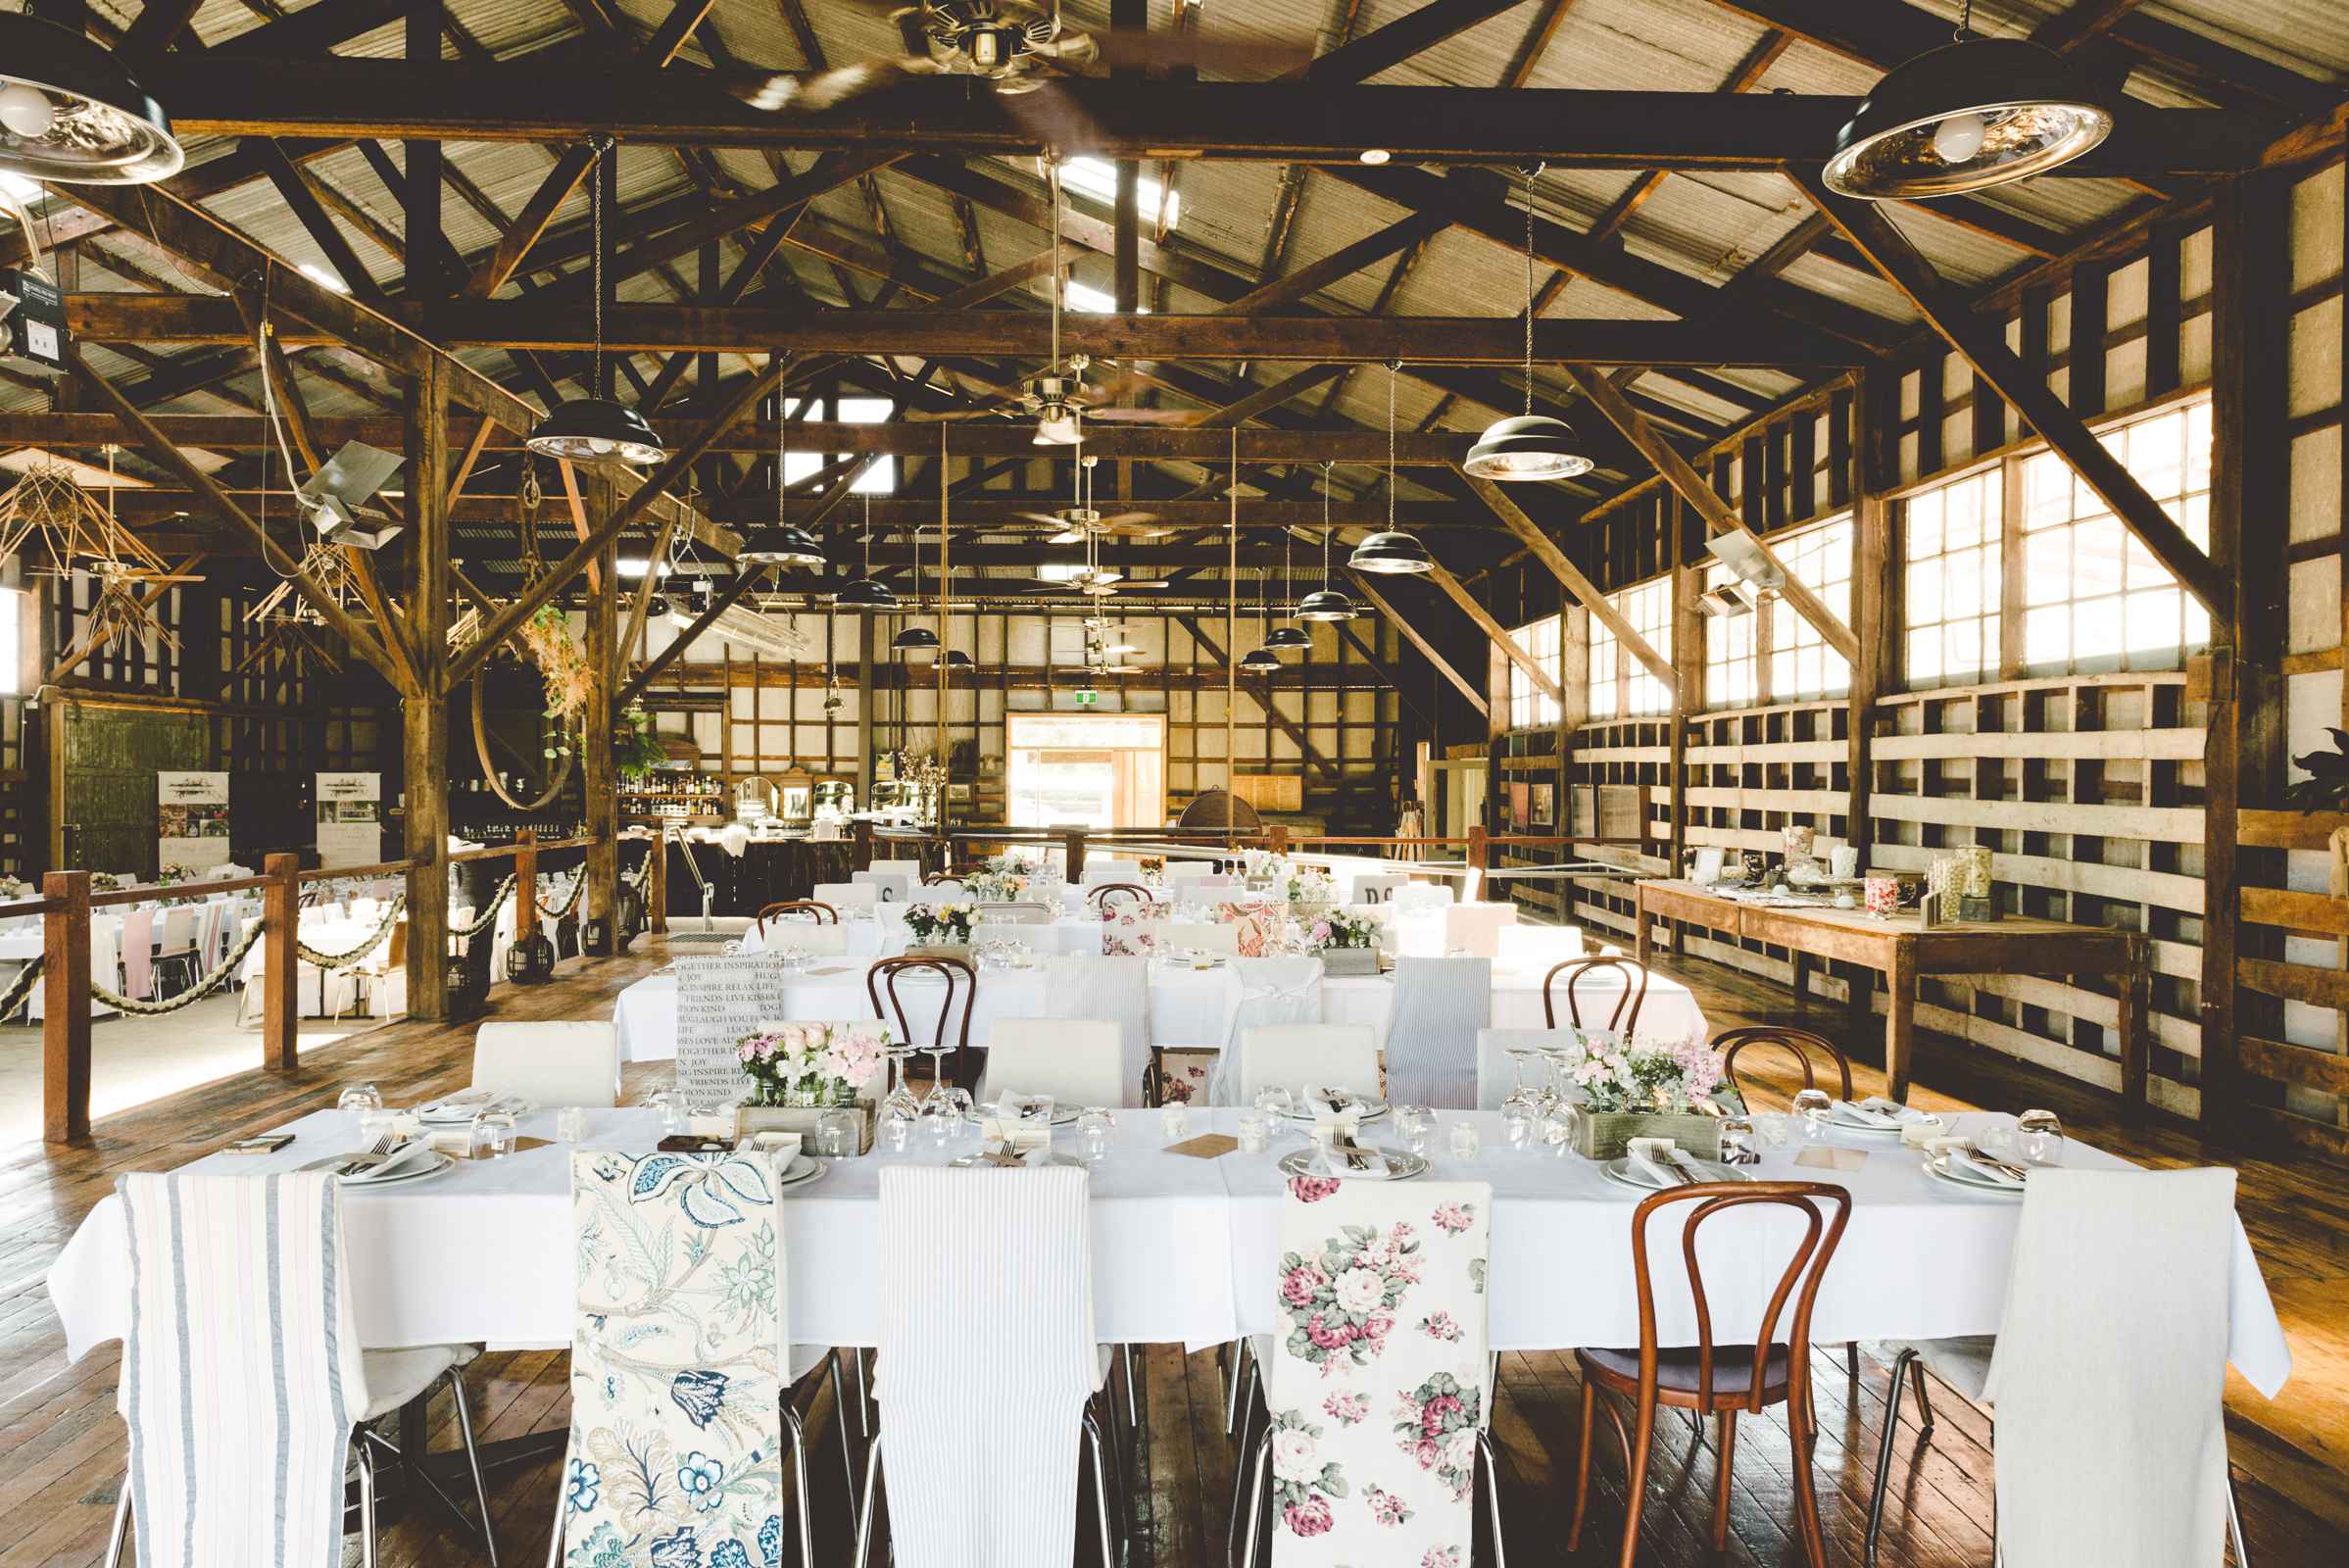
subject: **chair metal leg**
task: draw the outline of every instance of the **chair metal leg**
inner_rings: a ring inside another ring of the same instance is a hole
[[[1905,1352],[1909,1358],[1909,1372],[1919,1406],[1923,1438],[1930,1439],[1934,1429],[1935,1422],[1928,1388],[1926,1373],[1921,1360],[1912,1352]]]
[[[1253,1467],[1254,1475],[1246,1520],[1243,1528],[1241,1568],[1255,1568],[1261,1515],[1264,1504],[1270,1456],[1271,1434],[1269,1430],[1259,1442]]]
[[[844,1386],[839,1363],[840,1352],[836,1350],[827,1357],[827,1373],[835,1408],[835,1417],[844,1468],[844,1481],[850,1507],[854,1513],[857,1502],[856,1468],[849,1429],[849,1408],[845,1398]],[[861,1370],[861,1350],[851,1349],[848,1353],[856,1356]]]
[[[1488,1431],[1480,1429],[1478,1433],[1478,1447],[1486,1468],[1488,1508],[1493,1540],[1495,1568],[1506,1568],[1506,1553],[1501,1515],[1500,1490],[1495,1449]]]
[[[2229,1476],[2226,1492],[2227,1526],[2233,1552],[2235,1568],[2249,1568],[2249,1559],[2242,1530],[2237,1498],[2231,1476]]]
[[[1255,1388],[1258,1374],[1253,1355],[1247,1353],[1245,1339],[1242,1352],[1247,1364],[1236,1375],[1238,1421],[1235,1442],[1232,1513],[1227,1529],[1227,1563],[1237,1558],[1239,1551],[1239,1537],[1248,1526],[1243,1523],[1242,1505],[1246,1480],[1248,1432],[1252,1422]]]
[[[1139,1410],[1136,1382],[1133,1365],[1133,1347],[1129,1344],[1121,1344],[1118,1348],[1118,1354],[1122,1363],[1129,1430],[1139,1432]]]
[[[357,1446],[359,1471],[363,1568],[376,1568],[376,1511],[374,1456],[370,1446],[362,1440]]]
[[[851,1352],[856,1370],[859,1434],[869,1444],[873,1438],[872,1405],[867,1380],[865,1353],[862,1348],[853,1348]]]
[[[1227,1348],[1224,1358],[1226,1377],[1226,1435],[1229,1440],[1235,1435],[1241,1408],[1241,1384],[1249,1342],[1244,1338],[1234,1342]]]
[[[131,1537],[131,1473],[122,1471],[122,1490],[115,1494],[115,1525],[106,1535],[106,1568],[122,1568],[122,1548]],[[2230,1492],[2227,1501],[2227,1516],[2234,1516],[2234,1497]]]
[[[804,1424],[797,1410],[786,1402],[782,1411],[791,1446],[795,1488],[798,1506],[802,1568],[813,1568],[812,1520]]]
[[[1579,1539],[1586,1513],[1593,1456],[1596,1389],[1586,1371],[1583,1381],[1575,1501],[1567,1543],[1567,1551],[1570,1556],[1579,1548]]]
[[[461,1437],[477,1500],[481,1532],[489,1568],[496,1568],[497,1558],[492,1518],[487,1504],[485,1484],[470,1421],[469,1406],[460,1368],[452,1368],[448,1374]]]
[[[567,1439],[562,1461],[558,1467],[558,1492],[553,1522],[551,1527],[549,1547],[546,1568],[561,1568],[565,1524],[569,1508],[567,1488],[564,1484],[567,1475],[570,1453]]]
[[[1102,1563],[1105,1568],[1113,1568],[1117,1561],[1111,1539],[1111,1509],[1108,1495],[1107,1471],[1100,1423],[1089,1409],[1084,1415],[1084,1425],[1089,1446],[1095,1489]]]
[[[881,1444],[876,1440],[868,1446],[865,1478],[859,1506],[856,1552],[852,1568],[867,1568],[876,1501],[881,1480]]]
[[[1864,1542],[1863,1564],[1872,1564],[1876,1561],[1883,1509],[1888,1484],[1888,1473],[1897,1433],[1897,1426],[1904,1390],[1904,1379],[1917,1363],[1914,1349],[1903,1349],[1896,1358],[1891,1374],[1876,1477],[1872,1488]],[[1922,1436],[1931,1438],[1929,1425]]]

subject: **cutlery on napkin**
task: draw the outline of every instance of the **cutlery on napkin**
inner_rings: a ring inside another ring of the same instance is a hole
[[[356,1170],[347,1165],[341,1174],[365,1182],[379,1181],[427,1157],[433,1152],[430,1140],[426,1138],[411,1139],[380,1157],[363,1162],[355,1161]]]
[[[1910,1123],[1932,1121],[1931,1113],[1905,1105],[1882,1096],[1872,1096],[1858,1102],[1838,1100],[1832,1102],[1832,1113],[1855,1126],[1881,1130],[1890,1130]]]
[[[1318,1173],[1336,1176],[1352,1176],[1382,1179],[1391,1173],[1391,1168],[1382,1151],[1355,1143],[1348,1128],[1337,1132],[1329,1141],[1318,1148],[1314,1159],[1314,1168]]]
[[[1627,1152],[1631,1166],[1647,1174],[1658,1188],[1693,1184],[1695,1178],[1683,1167],[1682,1162],[1687,1157],[1678,1151],[1676,1141],[1668,1138],[1639,1137],[1628,1140]]]

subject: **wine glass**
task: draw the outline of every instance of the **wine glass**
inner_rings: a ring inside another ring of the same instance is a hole
[[[959,1047],[948,1044],[943,1040],[943,1029],[930,1046],[917,1048],[931,1059],[931,1092],[924,1100],[934,1099],[945,1083],[943,1071],[943,1060],[945,1056],[957,1051]]]
[[[647,1097],[646,1102],[661,1113],[662,1136],[674,1136],[683,1130],[684,1124],[680,1091],[672,1087],[665,1087],[655,1090]]]
[[[1807,1088],[1794,1095],[1792,1102],[1793,1113],[1801,1119],[1803,1142],[1823,1145],[1827,1140],[1829,1118],[1832,1113],[1832,1101],[1825,1091],[1814,1088]]]
[[[880,1125],[885,1142],[892,1152],[904,1153],[907,1147],[912,1129],[920,1115],[919,1108],[908,1094],[901,1089],[892,1093],[880,1111]]]
[[[2060,1120],[2054,1111],[2043,1109],[2028,1109],[2016,1120],[2015,1151],[2026,1160],[2033,1164],[2056,1165],[2061,1163],[2064,1144],[2064,1134]]]
[[[1534,1105],[1512,1095],[1510,1102],[1504,1103],[1501,1111],[1503,1132],[1508,1148],[1514,1152],[1523,1152],[1532,1140],[1539,1118]]]
[[[1562,1158],[1572,1151],[1577,1129],[1582,1113],[1581,1108],[1572,1102],[1560,1097],[1542,1117],[1541,1134],[1543,1144],[1552,1150],[1556,1157]]]
[[[1106,1156],[1115,1124],[1112,1112],[1103,1106],[1087,1106],[1078,1119],[1083,1159],[1089,1164],[1098,1164]]]
[[[1270,1127],[1276,1129],[1284,1125],[1294,1114],[1295,1098],[1289,1089],[1278,1086],[1269,1086],[1258,1090],[1254,1098],[1255,1108],[1269,1119]]]

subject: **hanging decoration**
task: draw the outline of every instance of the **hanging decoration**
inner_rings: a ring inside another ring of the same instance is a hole
[[[119,446],[107,446],[107,496],[103,507],[76,478],[73,465],[36,457],[19,481],[0,497],[0,560],[16,556],[36,539],[48,556],[48,564],[25,562],[29,572],[67,578],[76,571],[86,572],[98,582],[97,596],[85,614],[89,625],[78,658],[86,658],[115,643],[152,638],[175,652],[180,643],[156,612],[171,585],[204,580],[200,575],[172,572],[161,557],[117,519],[115,502]]]

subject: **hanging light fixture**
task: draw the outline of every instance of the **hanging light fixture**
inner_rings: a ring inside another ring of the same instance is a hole
[[[1048,151],[1046,161],[1048,195],[1052,211],[1052,234],[1051,311],[1051,360],[1046,371],[1027,383],[1027,395],[1039,414],[1033,444],[1039,446],[1072,445],[1082,438],[1081,415],[1084,404],[1082,376],[1085,362],[1081,356],[1074,362],[1075,375],[1062,375],[1059,340],[1062,300],[1065,284],[1060,254],[1060,179],[1057,156]]]
[[[76,30],[25,14],[0,15],[0,171],[36,180],[60,183],[143,184],[168,178],[181,170],[185,157],[165,112],[118,58]]]
[[[1322,563],[1322,587],[1299,600],[1295,618],[1305,621],[1339,622],[1352,620],[1360,612],[1348,593],[1330,585],[1330,558],[1333,529],[1330,520],[1333,464],[1325,461],[1323,488],[1324,512]]]
[[[552,458],[590,463],[614,461],[639,467],[659,463],[666,457],[665,447],[643,416],[609,396],[609,372],[604,350],[604,160],[613,146],[611,137],[596,140],[590,172],[592,235],[591,284],[594,297],[594,353],[591,362],[591,397],[567,399],[535,424],[526,443],[530,451]]]
[[[1503,418],[1487,427],[1463,464],[1465,473],[1504,483],[1565,479],[1587,472],[1593,466],[1574,430],[1566,421],[1533,413],[1534,381],[1533,342],[1535,311],[1534,267],[1534,182],[1542,166],[1530,165],[1523,170],[1525,225],[1524,409],[1522,416]]]
[[[1416,536],[1395,527],[1396,463],[1395,458],[1396,427],[1395,390],[1400,362],[1389,362],[1389,452],[1387,496],[1389,516],[1387,528],[1361,541],[1351,553],[1348,564],[1355,570],[1380,574],[1402,574],[1423,573],[1431,570],[1436,563]]]
[[[1299,626],[1288,625],[1271,631],[1263,643],[1266,648],[1278,653],[1309,651],[1312,645],[1310,635]],[[1283,528],[1284,556],[1282,574],[1283,602],[1286,607],[1289,600],[1292,537],[1285,524]]]
[[[776,514],[773,523],[752,528],[735,560],[741,564],[756,565],[801,565],[817,568],[827,564],[820,543],[808,532],[789,524],[787,517],[787,444],[788,426],[779,392],[777,396],[778,443],[775,463],[776,484]]]
[[[2091,151],[2112,131],[2113,112],[2060,55],[2024,39],[1974,37],[1971,32],[1972,0],[1967,0],[1951,43],[1913,57],[1884,76],[1840,132],[1823,172],[1824,184],[1837,193],[1865,200],[1927,199],[1989,188],[2042,173]]]
[[[903,626],[892,639],[892,650],[901,655],[935,654],[940,647],[940,640],[935,631],[929,627],[915,623]],[[917,603],[919,598],[919,527],[914,533],[913,595]],[[867,531],[869,535],[869,495],[866,499]]]
[[[833,592],[832,602],[836,607],[866,612],[884,612],[897,610],[900,602],[893,590],[871,576],[870,558],[871,532],[869,520],[869,497],[862,537],[863,563],[861,574]]]

